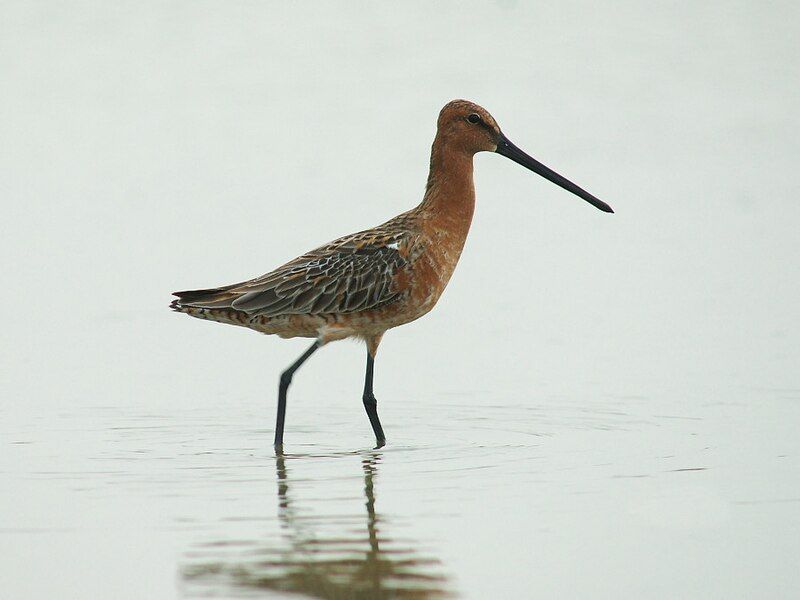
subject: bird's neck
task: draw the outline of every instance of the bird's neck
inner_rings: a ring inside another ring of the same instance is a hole
[[[436,221],[438,226],[459,234],[465,237],[469,229],[474,211],[475,197],[473,174],[473,154],[453,146],[437,135],[432,148],[429,174],[424,197],[418,209],[428,217]]]

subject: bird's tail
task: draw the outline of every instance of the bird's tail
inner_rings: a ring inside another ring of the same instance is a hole
[[[229,286],[199,290],[191,290],[172,293],[178,297],[171,302],[170,307],[174,311],[186,314],[196,318],[252,328],[254,318],[246,312],[232,308],[232,302],[242,294],[234,290],[241,284],[234,284]]]
[[[229,308],[238,295],[230,291],[240,284],[235,284],[221,287],[197,290],[192,290],[173,292],[173,295],[177,297],[170,303],[170,308],[179,312],[189,312],[189,308],[203,308],[207,309],[222,308]]]

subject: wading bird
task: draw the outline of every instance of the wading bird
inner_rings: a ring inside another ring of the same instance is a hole
[[[507,139],[488,111],[470,101],[456,100],[445,105],[439,115],[430,160],[430,169],[423,200],[418,206],[374,228],[345,236],[311,251],[262,276],[245,282],[209,289],[176,292],[171,308],[198,318],[240,326],[284,338],[303,337],[315,339],[312,345],[280,375],[274,447],[282,450],[287,391],[295,372],[315,351],[328,342],[354,337],[363,339],[368,347],[363,402],[379,448],[385,444],[385,436],[378,416],[373,387],[374,358],[385,331],[415,320],[433,309],[455,269],[468,234],[474,210],[473,156],[480,151],[496,152],[542,176],[606,212],[613,212],[610,206],[526,154]]]

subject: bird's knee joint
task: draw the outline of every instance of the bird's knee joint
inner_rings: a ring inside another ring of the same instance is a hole
[[[377,400],[373,394],[367,394],[365,393],[362,398],[365,406],[370,406],[372,407],[377,406]]]
[[[292,381],[293,373],[286,371],[281,374],[280,378],[280,382],[281,386],[288,386]]]

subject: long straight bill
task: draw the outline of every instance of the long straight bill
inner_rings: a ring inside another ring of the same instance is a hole
[[[585,200],[602,211],[609,213],[614,213],[613,209],[607,204],[530,156],[517,147],[512,143],[501,133],[496,152],[540,175],[559,186]]]

